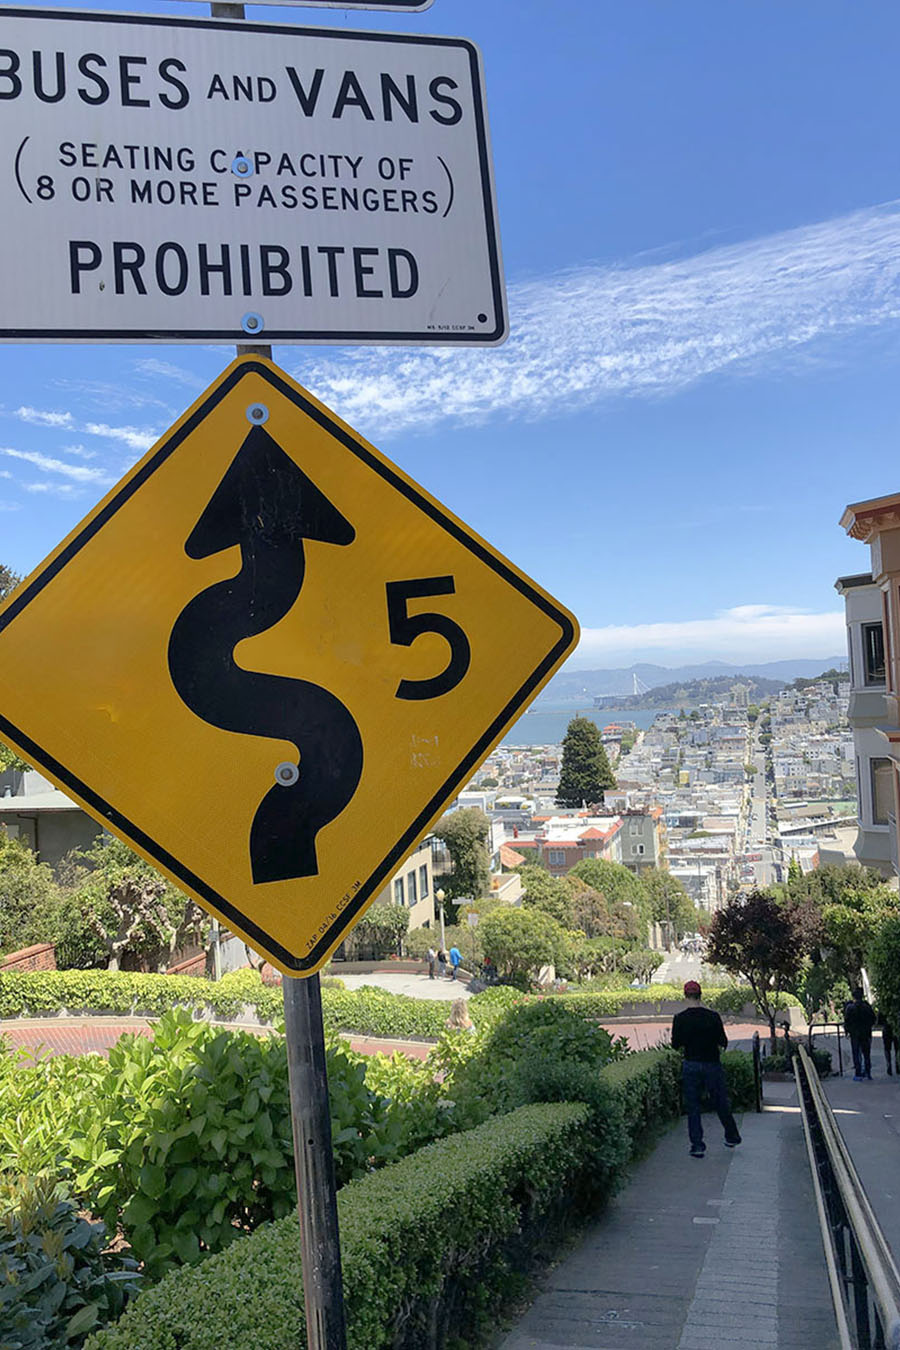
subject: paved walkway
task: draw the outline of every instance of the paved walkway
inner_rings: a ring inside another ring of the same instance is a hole
[[[845,1076],[824,1079],[825,1090],[863,1186],[898,1265],[900,1265],[900,1079],[885,1075],[881,1042],[877,1038],[873,1045],[873,1080],[855,1083],[845,1067]]]
[[[725,1150],[716,1117],[705,1118],[708,1153],[702,1161],[689,1158],[684,1121],[672,1128],[649,1157],[635,1167],[631,1179],[579,1245],[546,1279],[538,1297],[516,1327],[499,1342],[498,1350],[773,1350],[835,1350],[837,1344],[801,1123],[791,1083],[767,1085],[767,1110],[738,1117],[745,1143],[737,1150]]]

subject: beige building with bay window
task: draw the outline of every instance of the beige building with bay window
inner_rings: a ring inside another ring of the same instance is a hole
[[[899,875],[898,822],[900,815],[900,578],[900,493],[848,505],[839,523],[851,537],[870,545],[871,573],[840,579],[836,585],[846,602],[851,679],[850,719],[856,748],[859,803],[859,835],[854,849],[860,862],[890,875]]]

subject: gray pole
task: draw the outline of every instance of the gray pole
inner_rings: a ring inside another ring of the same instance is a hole
[[[346,1350],[346,1340],[340,1250],[320,985],[317,974],[305,979],[284,977],[283,989],[299,1219],[308,1350]]]
[[[283,977],[283,989],[293,1137],[301,1243],[301,1257],[308,1350],[346,1350],[346,1340],[340,1248],[320,983],[317,973],[306,979]],[[210,6],[212,18],[245,19],[243,3],[214,3]],[[236,346],[237,355],[258,355],[272,359],[271,345],[246,343]]]

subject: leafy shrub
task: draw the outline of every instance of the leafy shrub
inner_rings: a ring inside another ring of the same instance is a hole
[[[30,1167],[67,1176],[75,1193],[112,1228],[121,1222],[136,1253],[154,1274],[168,1261],[190,1262],[229,1243],[241,1232],[291,1211],[296,1199],[286,1053],[283,1038],[212,1029],[181,1011],[164,1015],[152,1038],[127,1035],[110,1050],[108,1063],[98,1056],[53,1058],[25,1069],[9,1054],[2,1062],[3,1111],[0,1115],[0,1163],[7,1168],[21,1167],[26,1156]],[[327,1047],[332,1137],[339,1185],[399,1155],[402,1128],[389,1111],[389,1103],[366,1085],[364,1060],[338,1045]]]
[[[779,1052],[763,1057],[761,1064],[763,1073],[793,1073],[792,1053]],[[819,1048],[814,1048],[810,1055],[819,1077],[828,1077],[832,1071],[832,1055],[830,1051]]]
[[[82,1345],[88,1332],[118,1318],[130,1296],[140,1288],[136,1261],[105,1254],[106,1236],[104,1225],[79,1218],[74,1205],[51,1179],[14,1178],[0,1182],[0,1340],[5,1350],[44,1350],[48,1347]]]
[[[752,1053],[736,1050],[726,1050],[720,1058],[724,1069],[729,1098],[733,1110],[754,1109],[756,1103],[755,1082]]]
[[[444,1078],[446,1090],[463,1120],[473,1124],[491,1114],[508,1111],[535,1100],[582,1100],[592,1103],[597,1076],[604,1065],[629,1053],[625,1043],[617,1040],[567,1000],[554,998],[530,1000],[521,998],[476,1038],[445,1037],[433,1059]]]
[[[535,1247],[550,1238],[575,1210],[589,1207],[610,1181],[596,1166],[599,1132],[587,1106],[570,1103],[529,1105],[470,1131],[441,1140],[372,1175],[349,1184],[338,1196],[350,1350],[436,1350],[450,1331],[463,1341],[474,1340],[485,1319],[494,1319],[513,1270],[522,1270]],[[256,1231],[194,1270],[175,1271],[137,1300],[118,1325],[92,1337],[89,1350],[246,1350],[282,1350],[285,1345],[305,1346],[298,1227],[293,1215]],[[607,1085],[611,1127],[654,1123],[676,1112],[678,1058],[670,1051],[647,1051],[599,1070]],[[616,1169],[632,1152],[633,1136],[623,1133],[606,1141]]]

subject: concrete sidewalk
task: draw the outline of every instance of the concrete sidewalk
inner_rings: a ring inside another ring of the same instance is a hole
[[[801,1123],[792,1084],[767,1085],[768,1109],[738,1118],[744,1141],[740,1148],[726,1151],[716,1116],[703,1118],[708,1151],[704,1160],[690,1159],[684,1120],[671,1129],[648,1158],[636,1166],[628,1183],[575,1250],[545,1279],[542,1290],[518,1324],[499,1344],[498,1350],[792,1350],[836,1350],[837,1341]]]
[[[844,1077],[833,1077],[823,1080],[825,1091],[861,1181],[896,1262],[900,1266],[900,1124],[900,1078],[885,1075],[881,1044],[873,1045],[873,1079],[857,1083],[846,1072]]]

